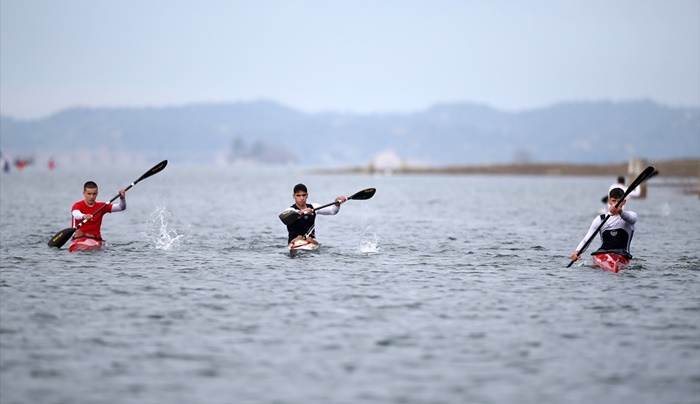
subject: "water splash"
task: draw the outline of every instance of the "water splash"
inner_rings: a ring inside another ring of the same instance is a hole
[[[370,227],[368,225],[360,234],[360,241],[358,251],[364,253],[376,253],[380,251],[379,242],[379,238],[377,234],[371,231]]]
[[[169,229],[168,222],[171,214],[164,205],[163,207],[156,207],[156,210],[149,217],[150,221],[146,225],[146,236],[154,249],[166,250],[170,250],[179,245],[185,237],[185,234],[179,234],[174,229]]]

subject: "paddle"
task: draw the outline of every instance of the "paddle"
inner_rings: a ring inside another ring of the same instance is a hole
[[[72,228],[67,228],[59,232],[50,239],[48,243],[48,247],[53,247],[60,248],[71,238],[75,231],[89,220],[84,220]],[[157,164],[128,186],[124,191],[127,191],[142,180],[158,173],[164,169],[169,161],[165,160]],[[120,195],[118,194],[106,204],[93,213],[93,218],[108,205],[115,201]]]
[[[657,171],[656,169],[652,174],[647,177],[646,180],[650,179],[658,175],[659,173],[658,169]],[[608,200],[608,194],[601,199],[601,201],[602,203],[607,204]]]
[[[649,166],[632,182],[618,202],[616,203],[615,208],[619,207],[619,206],[632,191],[644,181],[650,177],[651,177],[654,172],[654,167]],[[585,243],[581,249],[580,249],[578,257],[586,250],[594,238],[601,229],[606,222],[610,217],[609,212],[594,232]],[[569,264],[565,267],[571,267],[575,260],[571,260]]]
[[[298,211],[290,208],[286,210],[279,215],[280,220],[286,225],[288,225],[294,222],[299,219],[303,215]],[[347,198],[347,200],[366,200],[372,198],[376,192],[376,188],[369,188],[358,192]],[[314,212],[324,208],[339,203],[336,201],[329,203],[312,209]]]

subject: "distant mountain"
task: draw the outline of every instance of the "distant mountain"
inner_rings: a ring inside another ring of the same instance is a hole
[[[120,159],[130,155],[162,157],[177,161],[278,164],[299,164],[305,166],[364,166],[381,153],[392,152],[410,165],[430,166],[522,162],[606,163],[624,161],[635,156],[651,160],[700,157],[700,109],[663,106],[649,101],[629,102],[574,102],[557,104],[547,108],[518,112],[504,112],[482,105],[463,103],[437,105],[425,111],[405,114],[354,114],[332,113],[306,114],[273,102],[261,101],[247,103],[207,104],[161,108],[79,108],[69,109],[43,119],[24,121],[0,116],[0,150],[7,155],[37,153],[90,162],[90,154],[100,161]]]

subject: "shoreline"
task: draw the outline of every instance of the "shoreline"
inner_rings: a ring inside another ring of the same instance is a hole
[[[492,164],[488,165],[429,167],[411,167],[407,166],[395,168],[355,167],[332,169],[317,169],[312,171],[322,174],[390,174],[395,175],[418,174],[453,174],[458,175],[481,174],[506,175],[540,175],[563,176],[609,176],[628,175],[628,162],[613,164],[581,164],[545,163]],[[644,164],[652,165],[659,172],[659,176],[668,177],[692,177],[700,179],[700,159],[676,159],[670,160],[648,161]]]

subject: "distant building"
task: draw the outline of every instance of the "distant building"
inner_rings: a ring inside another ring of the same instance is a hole
[[[373,173],[377,172],[390,173],[400,171],[405,168],[405,161],[392,150],[386,150],[374,156],[369,163],[369,172]]]

